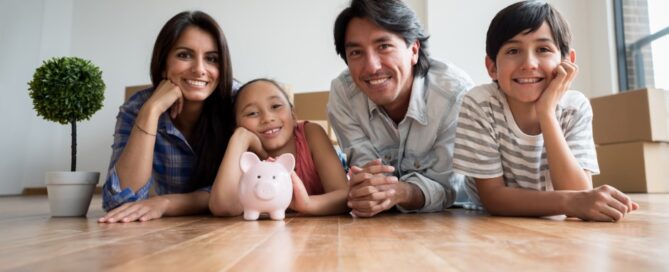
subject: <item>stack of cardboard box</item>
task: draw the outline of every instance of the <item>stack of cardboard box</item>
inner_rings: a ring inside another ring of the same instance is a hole
[[[593,132],[601,174],[593,177],[594,186],[609,184],[627,193],[669,193],[669,91],[649,88],[590,99],[593,111]]]
[[[336,145],[337,141],[336,136],[332,128],[328,122],[327,115],[327,105],[329,98],[329,90],[325,90],[323,91],[296,93],[294,96],[294,107],[296,116],[300,120],[306,120],[321,125],[326,131],[332,143]]]

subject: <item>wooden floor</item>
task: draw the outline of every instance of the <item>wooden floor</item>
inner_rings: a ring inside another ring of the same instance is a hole
[[[47,201],[44,196],[20,197],[0,197],[0,270],[39,271],[91,271],[104,270],[127,271],[288,271],[293,270],[316,271],[534,271],[669,271],[669,195],[632,195],[642,208],[618,223],[598,223],[567,220],[562,217],[533,219],[492,217],[476,212],[457,209],[435,214],[385,214],[373,219],[355,219],[345,216],[312,218],[290,217],[283,221],[244,221],[240,218],[216,218],[209,216],[167,218],[143,223],[99,224],[95,220],[102,215],[99,196],[95,198],[87,218],[50,218]]]

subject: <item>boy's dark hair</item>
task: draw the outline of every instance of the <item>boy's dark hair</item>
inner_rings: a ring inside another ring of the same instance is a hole
[[[352,0],[350,6],[344,9],[338,16],[335,22],[334,29],[334,36],[336,51],[339,56],[347,63],[345,48],[345,41],[346,31],[350,21],[354,18],[367,18],[379,26],[389,31],[400,35],[408,46],[417,40],[420,46],[418,61],[414,67],[416,75],[425,76],[430,66],[429,61],[429,54],[427,41],[430,36],[426,35],[415,13],[401,0]]]
[[[156,39],[151,59],[150,72],[153,87],[157,88],[161,81],[166,70],[168,55],[184,31],[190,27],[195,27],[209,34],[214,40],[219,56],[219,83],[214,92],[205,100],[203,109],[192,136],[192,145],[196,156],[190,182],[193,190],[208,186],[213,183],[228,143],[234,129],[234,119],[231,119],[233,113],[231,105],[232,78],[232,68],[228,46],[223,32],[217,22],[209,15],[201,11],[184,11],[174,16],[163,26]]]
[[[545,21],[551,29],[553,39],[560,50],[562,58],[566,58],[570,50],[571,34],[568,24],[561,14],[552,6],[542,1],[523,1],[512,4],[498,12],[491,22],[487,32],[486,43],[486,54],[494,63],[501,47],[509,40],[520,33],[531,33],[537,30]]]

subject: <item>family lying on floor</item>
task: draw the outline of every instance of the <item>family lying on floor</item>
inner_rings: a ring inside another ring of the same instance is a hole
[[[240,216],[243,212],[238,193],[241,175],[240,158],[248,150],[269,161],[287,152],[295,156],[295,169],[291,176],[293,193],[289,209],[303,215],[329,215],[350,213],[357,217],[371,217],[390,209],[402,212],[438,212],[451,207],[486,210],[489,214],[503,216],[541,216],[564,215],[590,221],[619,221],[639,206],[618,189],[605,185],[593,189],[591,176],[599,171],[592,134],[592,111],[588,100],[582,93],[568,89],[578,72],[575,52],[570,46],[572,38],[567,22],[554,7],[542,1],[522,1],[503,8],[492,20],[487,31],[485,64],[492,83],[475,86],[467,74],[452,64],[432,59],[429,54],[426,34],[413,11],[402,0],[353,0],[338,16],[334,24],[335,51],[349,67],[331,82],[327,113],[346,160],[341,159],[322,127],[315,123],[298,122],[287,94],[275,80],[260,78],[241,84],[234,80],[228,45],[222,30],[213,18],[200,11],[182,12],[171,18],[158,33],[149,67],[153,87],[136,93],[120,108],[115,129],[112,158],[103,191],[103,207],[108,213],[98,220],[109,223],[153,220],[161,217],[208,213],[218,216]]]

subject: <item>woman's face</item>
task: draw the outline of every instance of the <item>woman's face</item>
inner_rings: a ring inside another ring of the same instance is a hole
[[[194,26],[189,26],[184,30],[175,44],[168,54],[165,72],[164,76],[175,84],[181,88],[185,101],[203,101],[214,92],[219,83],[219,77],[220,73],[219,68],[220,54],[214,38],[208,33]]]
[[[235,102],[236,122],[238,126],[243,127],[256,134],[262,143],[265,150],[271,153],[285,147],[288,142],[293,139],[293,132],[295,124],[291,106],[285,96],[274,84],[264,81],[258,81],[246,86],[239,94]]]

